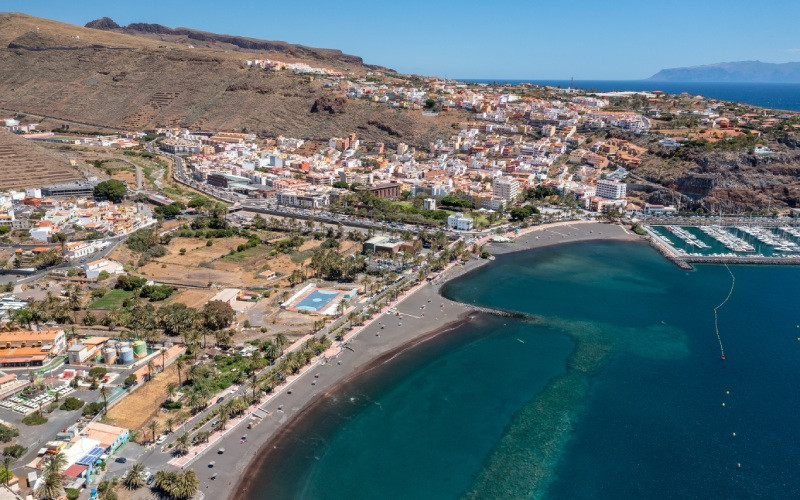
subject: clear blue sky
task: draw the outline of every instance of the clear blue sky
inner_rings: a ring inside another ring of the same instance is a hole
[[[753,59],[769,62],[800,61],[800,0],[663,0],[608,0],[604,2],[584,0],[503,0],[485,1],[463,0],[375,0],[370,2],[350,0],[213,0],[178,1],[56,0],[3,0],[0,8],[82,25],[95,18],[109,16],[122,25],[132,22],[157,23],[172,27],[184,26],[203,30],[338,49],[364,58],[365,62],[383,65],[402,72],[463,78],[532,79],[643,79],[663,68]]]

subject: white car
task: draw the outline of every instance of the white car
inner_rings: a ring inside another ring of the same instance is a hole
[[[164,434],[164,435],[159,436],[157,440],[156,439],[156,444],[159,445],[163,444],[166,440],[167,439],[167,435]]]

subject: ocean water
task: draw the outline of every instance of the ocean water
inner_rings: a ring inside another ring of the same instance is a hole
[[[449,284],[443,293],[455,300],[524,313],[526,319],[486,316],[408,351],[347,385],[306,414],[295,429],[276,443],[249,498],[319,498],[351,500],[373,498],[697,498],[791,498],[800,490],[800,445],[796,422],[800,404],[796,389],[800,365],[800,267],[700,266],[690,273],[676,268],[643,243],[585,242],[496,257],[497,261]],[[718,309],[720,338],[727,358],[722,360],[712,312],[730,294],[729,300]]]
[[[596,90],[601,92],[614,91],[648,91],[659,90],[672,94],[687,92],[693,95],[700,95],[711,98],[744,103],[767,108],[796,111],[800,111],[800,83],[742,83],[722,82],[718,83],[700,82],[663,82],[644,80],[576,80],[573,85],[578,88]],[[565,87],[570,85],[570,80],[491,80],[465,79],[461,81],[481,83],[490,83],[494,82],[514,84],[525,83]]]

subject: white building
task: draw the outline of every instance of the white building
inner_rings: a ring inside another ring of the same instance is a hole
[[[626,196],[626,184],[617,181],[607,180],[598,180],[596,187],[596,195],[603,198],[612,199],[618,199]]]
[[[464,231],[468,231],[473,229],[474,225],[473,219],[463,216],[464,215],[459,213],[448,216],[447,223],[449,229],[452,229]]]
[[[514,201],[519,196],[520,186],[518,181],[514,177],[508,176],[500,176],[493,181],[493,196],[494,198],[508,202]]]
[[[325,193],[286,191],[280,191],[276,193],[276,201],[278,205],[308,208],[321,208],[329,205],[330,201],[329,195]]]
[[[436,200],[432,198],[425,198],[423,201],[423,206],[424,210],[432,210],[430,211],[436,210]]]
[[[123,266],[118,262],[103,258],[87,263],[82,266],[86,273],[87,279],[96,279],[101,272],[105,271],[109,274],[120,274],[124,272]]]
[[[64,248],[64,257],[71,260],[84,257],[108,246],[107,242],[99,240],[93,241],[84,241],[67,243]]]

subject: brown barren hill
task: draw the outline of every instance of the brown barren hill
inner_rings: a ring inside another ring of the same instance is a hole
[[[59,153],[49,150],[34,142],[0,128],[0,189],[18,189],[32,187],[39,187],[76,180],[82,178],[77,169],[71,166],[68,159]]]
[[[0,108],[52,117],[91,125],[127,130],[150,129],[161,126],[180,126],[194,129],[238,131],[243,129],[268,136],[282,135],[310,139],[322,139],[354,132],[365,139],[395,144],[401,142],[427,147],[430,140],[449,137],[452,124],[463,118],[459,112],[425,117],[420,111],[396,110],[363,100],[347,99],[337,86],[325,85],[320,79],[243,67],[246,59],[270,59],[287,62],[304,62],[312,66],[330,68],[357,79],[376,67],[363,64],[360,58],[329,49],[316,49],[279,42],[270,42],[226,35],[218,35],[181,28],[173,29],[151,25],[130,25],[137,28],[113,28],[114,24],[105,21],[91,24],[105,29],[85,28],[14,13],[0,16]],[[396,74],[382,68],[386,74]]]

